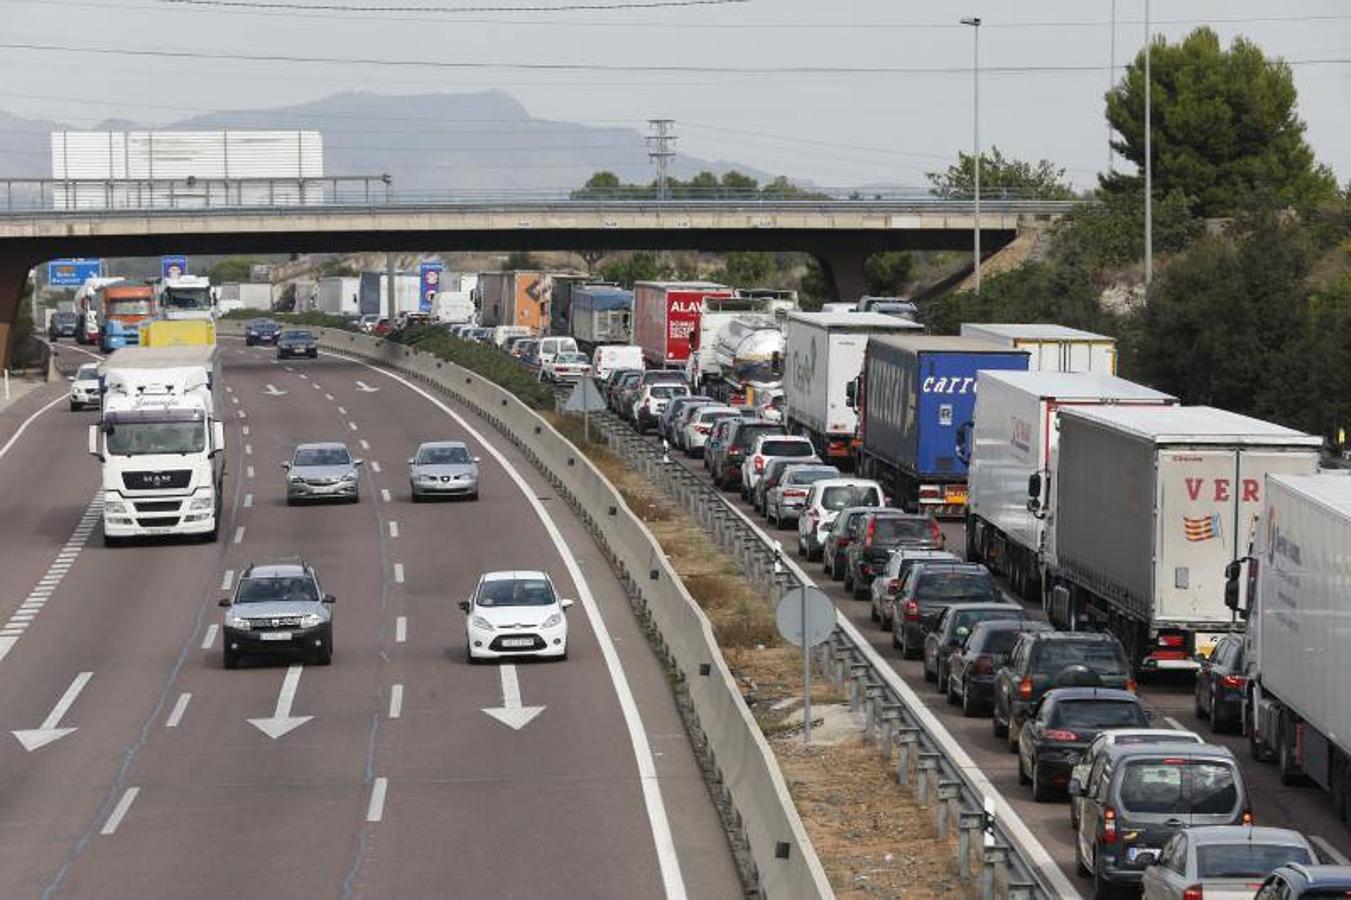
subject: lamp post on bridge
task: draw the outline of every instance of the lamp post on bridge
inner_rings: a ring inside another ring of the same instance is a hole
[[[974,40],[973,91],[974,197],[974,241],[973,252],[974,286],[975,293],[979,295],[981,288],[981,195],[980,188],[981,166],[981,150],[979,128],[979,30],[982,20],[978,17],[963,17],[959,23],[972,27]]]

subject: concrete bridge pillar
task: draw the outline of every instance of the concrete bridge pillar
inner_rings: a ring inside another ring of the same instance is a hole
[[[830,289],[832,301],[855,301],[866,293],[865,263],[874,251],[870,248],[851,247],[835,247],[814,254],[822,269],[823,274]]]
[[[31,266],[28,259],[4,256],[0,256],[0,368],[8,367],[11,357],[11,340],[18,313],[19,304]]]

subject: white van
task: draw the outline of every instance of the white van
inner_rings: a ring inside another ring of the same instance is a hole
[[[642,348],[635,345],[604,345],[596,348],[593,355],[592,368],[594,377],[601,380],[607,378],[611,372],[621,369],[641,370],[645,368]]]
[[[553,336],[541,338],[537,353],[541,365],[553,361],[560,353],[571,352],[578,352],[578,347],[575,339],[569,336]]]
[[[533,336],[534,332],[531,328],[524,326],[497,326],[492,329],[492,340],[495,345],[500,348],[504,345],[508,338],[518,336],[522,337]]]

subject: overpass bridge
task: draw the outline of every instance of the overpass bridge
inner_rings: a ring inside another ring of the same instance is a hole
[[[16,202],[0,190],[0,351],[7,346],[7,335],[28,270],[49,258],[159,255],[165,252],[219,254],[389,251],[594,250],[801,251],[818,258],[836,296],[852,297],[864,293],[864,265],[869,255],[890,250],[964,250],[971,247],[975,214],[971,200],[885,194],[822,196],[805,199],[752,196],[657,200],[617,198],[575,200],[555,195],[409,195],[367,190],[360,197],[335,189],[318,202],[299,205],[241,204],[229,190],[186,197],[147,189],[134,204],[56,209],[50,204]],[[982,199],[982,249],[995,253],[1024,229],[1039,227],[1067,212],[1074,204],[1060,201]]]

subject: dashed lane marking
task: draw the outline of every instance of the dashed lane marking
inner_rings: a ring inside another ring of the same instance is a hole
[[[366,822],[378,823],[382,820],[387,789],[387,777],[376,777],[373,782],[371,795],[366,816]]]
[[[404,583],[405,577],[405,572],[404,565],[400,562],[396,562],[393,567],[393,571],[395,582],[400,584]]]
[[[222,578],[220,590],[227,593],[232,587],[234,575],[234,569],[224,571]]]
[[[238,544],[242,543],[245,531],[245,526],[237,526],[232,543]]]
[[[391,502],[391,497],[390,493],[388,489],[382,488],[381,491],[381,497],[382,501],[387,503]]]
[[[188,691],[180,694],[168,718],[165,723],[166,727],[173,728],[178,726],[182,719],[192,695]]]
[[[395,639],[395,643],[405,643],[407,639],[407,616],[399,616],[396,618]]]
[[[106,836],[114,834],[128,812],[139,793],[140,787],[129,787],[122,796],[102,828],[100,834]]]
[[[390,520],[388,523],[389,534],[390,538],[399,538],[399,526],[397,521]]]
[[[389,706],[388,718],[393,719],[397,719],[401,717],[404,688],[402,684],[394,684],[391,688]]]
[[[219,623],[211,623],[208,627],[201,645],[202,650],[210,650],[214,643],[217,634],[219,630]]]

